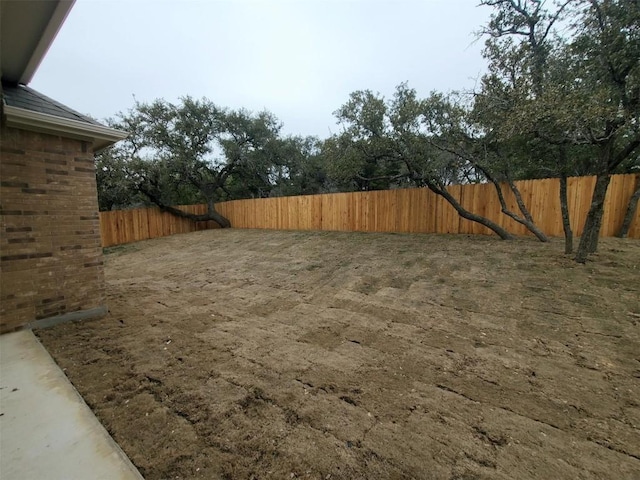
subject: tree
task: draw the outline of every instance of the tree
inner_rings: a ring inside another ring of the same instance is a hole
[[[365,191],[395,188],[407,182],[408,174],[402,168],[394,148],[393,133],[389,118],[389,106],[381,96],[367,90],[353,92],[346,103],[333,113],[343,128],[343,132],[326,139],[323,145],[323,154],[327,160],[329,175],[342,191]]]
[[[185,96],[178,105],[160,99],[150,103],[138,103],[126,114],[121,114],[118,123],[132,135],[118,146],[117,156],[126,158],[128,177],[137,190],[162,209],[175,215],[197,221],[213,220],[223,227],[230,227],[230,222],[215,210],[215,202],[245,194],[263,196],[262,189],[270,190],[269,171],[278,157],[280,123],[269,111],[253,114],[245,110],[231,111],[218,107],[208,100],[196,100]],[[174,206],[185,201],[189,203],[204,201],[207,205],[207,213],[200,216],[184,212]]]
[[[511,134],[532,136],[554,147],[558,153],[555,171],[561,179],[561,192],[566,192],[566,177],[577,162],[571,154],[575,147],[589,147],[595,154],[587,160],[587,171],[598,176],[575,260],[584,263],[588,254],[596,251],[604,206],[604,201],[611,174],[632,157],[640,144],[639,95],[640,29],[640,3],[636,0],[576,0],[550,4],[536,0],[492,0],[482,2],[496,9],[487,29],[492,38],[488,43],[487,53],[494,71],[505,74],[493,76],[509,86],[514,99],[507,108],[505,125]],[[576,21],[570,24],[564,19],[562,36],[552,28],[570,8]],[[563,195],[563,221],[568,226],[567,197]],[[549,169],[553,165],[546,161],[542,167]]]
[[[325,193],[334,190],[326,171],[326,163],[321,151],[321,143],[318,138],[310,136],[305,137],[297,136],[291,136],[282,140],[280,144],[280,161],[272,169],[271,175],[273,186],[270,196],[283,196]]]
[[[502,213],[524,226],[542,242],[549,242],[548,237],[536,226],[532,216],[524,202],[521,194],[514,181],[518,176],[518,170],[522,168],[522,164],[514,159],[523,158],[522,147],[518,138],[503,140],[495,134],[495,129],[491,124],[491,115],[477,106],[482,105],[477,96],[469,107],[458,94],[432,94],[427,101],[427,120],[430,126],[430,130],[438,133],[427,137],[429,143],[438,149],[453,155],[461,160],[460,164],[469,166],[481,177],[492,183],[496,191],[501,207]],[[503,183],[507,184],[515,197],[519,212],[515,212],[509,209],[502,188]]]
[[[100,211],[105,211],[125,208],[140,204],[144,204],[146,199],[135,189],[127,173],[126,160],[121,157],[118,150],[112,146],[99,152],[95,155],[96,175],[96,180],[98,193],[99,207]]]
[[[597,177],[590,207],[575,260],[584,264],[588,254],[596,251],[604,208],[604,201],[612,173],[640,147],[640,28],[640,0],[589,0],[582,8],[582,20],[572,47],[573,57],[570,66],[575,74],[577,95],[573,97],[578,106],[573,117],[578,123],[580,138],[597,147],[598,155],[595,164]]]
[[[442,133],[438,127],[434,127],[432,104],[417,98],[416,92],[405,84],[401,84],[397,88],[393,98],[389,101],[369,91],[358,91],[351,94],[349,99],[335,114],[343,128],[343,132],[327,140],[325,153],[334,165],[334,172],[340,172],[341,181],[350,180],[361,189],[368,189],[380,186],[384,188],[402,186],[426,187],[449,202],[461,217],[484,225],[503,239],[512,239],[512,235],[503,228],[486,218],[466,210],[446,188],[449,184],[458,182],[468,168],[468,163],[461,157],[443,149],[434,148],[431,138]]]
[[[640,174],[636,174],[636,186],[634,192],[630,198],[624,218],[620,229],[617,235],[620,238],[626,238],[637,210],[638,204],[640,200]]]
[[[489,72],[482,78],[481,90],[477,96],[474,109],[476,120],[502,144],[517,144],[536,152],[536,159],[527,158],[522,164],[523,156],[514,157],[520,161],[514,166],[512,156],[509,163],[501,161],[503,167],[524,171],[527,178],[552,175],[560,177],[560,200],[565,240],[565,253],[571,253],[573,249],[573,234],[570,222],[567,194],[568,160],[567,150],[570,144],[562,135],[558,139],[558,132],[562,132],[552,116],[548,116],[538,107],[531,110],[530,105],[540,101],[549,85],[549,64],[553,54],[562,44],[555,27],[562,22],[572,0],[555,1],[551,9],[547,9],[545,3],[538,0],[483,0],[480,5],[491,6],[494,11],[483,33],[490,36],[485,45],[484,55],[489,61]],[[526,221],[531,218],[521,209]]]

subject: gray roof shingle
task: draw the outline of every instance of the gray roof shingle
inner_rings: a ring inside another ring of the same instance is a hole
[[[23,109],[35,112],[47,114],[58,117],[82,122],[94,125],[104,126],[102,124],[86,116],[79,113],[25,85],[2,84],[2,92],[3,100],[6,105]]]

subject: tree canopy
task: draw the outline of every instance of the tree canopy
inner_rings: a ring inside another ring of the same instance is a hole
[[[276,193],[285,194],[313,193],[325,187],[326,179],[318,165],[317,141],[313,138],[285,137],[281,135],[281,124],[274,115],[266,111],[255,114],[245,110],[231,110],[219,107],[206,99],[197,100],[186,96],[177,105],[160,99],[150,103],[138,103],[128,112],[111,121],[111,125],[130,132],[130,136],[124,141],[98,155],[97,164],[101,208],[109,209],[142,202],[150,202],[174,214],[200,220],[214,220],[222,226],[229,226],[228,221],[215,210],[215,203],[227,199],[266,197]],[[175,205],[204,202],[208,207],[207,214],[198,216],[187,214],[174,207]]]

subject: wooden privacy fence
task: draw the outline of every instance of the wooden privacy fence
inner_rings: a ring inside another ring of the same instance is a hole
[[[386,232],[488,234],[493,233],[479,224],[461,218],[447,201],[424,188],[314,195],[228,201],[217,205],[219,212],[230,220],[233,228]],[[155,209],[139,209],[125,211],[101,212],[101,223],[103,246],[115,245],[139,240],[217,227],[214,222],[198,223],[172,216]],[[536,223],[549,236],[563,236],[560,208],[558,178],[515,182]],[[503,214],[493,184],[452,185],[448,190],[466,209],[489,218],[517,236],[530,233],[524,227]],[[638,175],[613,175],[606,199],[601,236],[614,236],[620,227],[630,198],[638,181]],[[569,207],[574,234],[580,235],[590,204],[596,177],[573,177],[568,180]],[[639,209],[629,232],[629,238],[640,238],[640,213]],[[518,212],[516,200],[506,185],[503,189],[507,204],[512,211]],[[203,204],[179,207],[193,213],[203,213],[207,210]]]
[[[100,212],[100,222],[102,246],[106,247],[181,233],[185,233],[219,227],[215,222],[194,222],[190,220],[177,217],[168,213],[161,211],[157,208],[141,208],[136,209]],[[196,214],[206,213],[206,205],[189,205],[176,207],[186,212]]]

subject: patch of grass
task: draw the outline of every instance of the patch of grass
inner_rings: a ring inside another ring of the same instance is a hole
[[[139,250],[138,246],[134,244],[125,244],[109,247],[103,247],[103,255],[111,255],[118,256],[127,253],[133,252]]]

